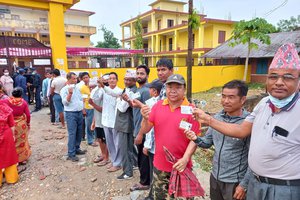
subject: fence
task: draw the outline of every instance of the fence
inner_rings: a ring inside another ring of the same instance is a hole
[[[244,71],[244,65],[228,65],[224,66],[193,66],[192,89],[193,93],[205,91],[210,89],[214,87],[219,87],[223,85],[227,82],[234,79],[242,79]],[[97,77],[110,72],[114,71],[119,75],[119,79],[118,86],[124,89],[124,83],[123,79],[127,69],[125,68],[107,68],[103,69],[85,69],[87,70],[74,69],[70,70],[75,72],[88,71],[92,77]],[[187,67],[174,67],[174,73],[183,75],[186,79]],[[157,78],[156,68],[150,68],[149,82]],[[250,75],[251,67],[249,67],[248,76],[248,80],[250,80]]]

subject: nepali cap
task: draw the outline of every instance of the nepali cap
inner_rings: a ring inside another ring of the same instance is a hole
[[[300,60],[295,44],[291,43],[288,43],[281,46],[276,53],[273,59],[269,69],[293,69],[300,70]]]

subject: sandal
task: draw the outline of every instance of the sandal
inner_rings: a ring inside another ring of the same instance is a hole
[[[20,173],[25,171],[27,169],[26,166],[22,165],[20,165],[17,167],[18,173],[19,175]]]
[[[98,163],[102,161],[103,161],[104,157],[103,159],[103,156],[98,155],[93,161],[94,163]]]
[[[151,187],[148,185],[142,185],[139,183],[135,184],[130,188],[130,191],[141,190],[147,190]]]
[[[96,165],[100,167],[103,166],[104,166],[110,163],[110,161],[108,160],[103,160]]]

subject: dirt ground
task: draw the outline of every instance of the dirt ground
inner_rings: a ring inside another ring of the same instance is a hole
[[[83,156],[79,156],[80,160],[77,164],[66,160],[67,144],[67,131],[50,124],[49,108],[44,108],[40,111],[32,114],[31,127],[29,138],[32,151],[32,155],[29,160],[26,171],[21,173],[19,182],[13,185],[4,184],[0,190],[0,200],[6,200],[10,199],[17,200],[78,200],[84,199],[88,200],[99,199],[129,199],[132,195],[131,199],[141,199],[136,196],[142,196],[147,193],[139,194],[130,194],[129,188],[135,183],[138,182],[139,172],[135,170],[133,179],[124,181],[117,180],[116,177],[121,174],[121,171],[113,173],[108,173],[105,167],[99,167],[93,163],[93,159],[98,155],[100,151],[99,147],[92,147],[87,145],[85,141],[82,144],[82,149],[87,149],[87,154]],[[209,191],[208,184],[208,180],[209,174],[205,172],[202,173],[198,166],[197,173],[201,183],[204,186],[206,191]]]

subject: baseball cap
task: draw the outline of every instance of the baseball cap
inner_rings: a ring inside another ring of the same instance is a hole
[[[160,91],[163,86],[163,83],[158,79],[153,80],[150,84],[149,82],[147,85],[148,88],[153,88],[157,90],[158,91]]]
[[[186,84],[185,80],[183,76],[179,74],[174,74],[170,76],[169,76],[166,82],[166,84],[173,83],[177,83],[182,85]]]

